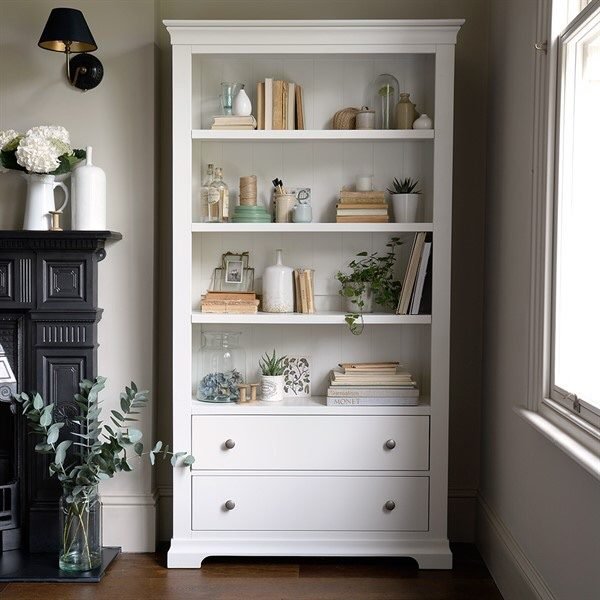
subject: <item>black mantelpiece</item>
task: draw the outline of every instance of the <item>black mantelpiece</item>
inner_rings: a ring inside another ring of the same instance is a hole
[[[37,391],[49,402],[55,403],[56,411],[67,421],[77,413],[72,395],[77,391],[79,379],[95,377],[97,368],[97,326],[103,311],[97,307],[98,264],[106,255],[105,244],[121,239],[121,234],[108,231],[75,231],[55,232],[33,231],[0,231],[0,339],[16,377],[18,391]],[[59,548],[57,501],[61,491],[57,482],[49,478],[47,457],[35,453],[33,436],[24,436],[17,465],[22,546],[32,552],[54,552]],[[25,429],[21,422],[18,426],[23,433]]]

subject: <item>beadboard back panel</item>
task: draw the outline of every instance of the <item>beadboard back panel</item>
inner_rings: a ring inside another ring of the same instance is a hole
[[[388,73],[397,78],[401,92],[408,92],[418,111],[432,115],[434,106],[434,58],[433,54],[371,55],[354,54],[350,55],[214,55],[208,56],[196,54],[192,59],[192,123],[194,128],[203,129],[210,128],[213,116],[221,114],[219,99],[221,81],[243,83],[254,107],[256,100],[256,82],[269,78],[285,80],[301,85],[303,90],[306,129],[331,129],[331,119],[335,112],[345,107],[373,106],[373,82],[378,75]]]

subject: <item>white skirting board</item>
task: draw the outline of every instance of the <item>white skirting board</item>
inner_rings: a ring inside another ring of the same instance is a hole
[[[479,494],[478,503],[477,526],[477,546],[497,586],[505,600],[555,600],[554,596],[535,567],[529,560],[506,526],[493,511],[483,498]]]
[[[103,515],[103,546],[120,546],[123,552],[154,552],[156,548],[157,494],[110,495],[102,495]]]

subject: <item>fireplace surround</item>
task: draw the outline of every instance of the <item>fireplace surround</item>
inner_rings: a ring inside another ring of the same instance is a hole
[[[36,439],[28,434],[20,414],[16,414],[8,399],[13,392],[37,391],[49,402],[55,403],[55,410],[66,422],[62,435],[67,437],[73,430],[69,420],[78,413],[73,397],[82,378],[95,378],[97,366],[97,326],[103,311],[97,306],[98,264],[106,255],[106,242],[121,240],[121,234],[108,231],[76,231],[54,232],[30,231],[0,231],[0,551],[4,552],[18,548],[32,553],[57,552],[59,544],[58,505],[60,486],[48,473],[49,457],[35,452]]]

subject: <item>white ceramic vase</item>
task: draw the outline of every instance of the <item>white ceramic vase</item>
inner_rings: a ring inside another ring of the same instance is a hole
[[[64,183],[57,181],[54,175],[44,174],[33,174],[22,174],[27,182],[27,193],[25,214],[23,228],[25,230],[34,230],[49,231],[51,224],[51,218],[50,211],[57,211],[62,212],[69,200],[69,192]],[[57,210],[55,204],[54,189],[59,186],[63,191],[65,196],[63,203]]]
[[[409,194],[392,194],[392,200],[395,222],[400,223],[407,223],[418,222],[420,202],[421,202],[420,194],[411,193]]]
[[[421,116],[414,121],[412,125],[413,129],[432,129],[433,125],[432,119],[426,114],[421,114]]]
[[[277,402],[282,400],[284,396],[284,375],[276,376],[265,376],[264,374],[261,378],[261,395],[263,401],[272,402]]]
[[[86,162],[73,170],[71,183],[72,201],[72,230],[92,230],[101,231],[106,230],[106,176],[102,169],[92,164],[92,146],[87,146],[86,151]]]
[[[235,97],[233,101],[232,109],[234,115],[239,116],[247,116],[251,115],[252,109],[251,102],[245,90],[242,88]]]
[[[283,265],[282,253],[282,249],[276,249],[276,264],[266,268],[263,274],[262,281],[262,308],[263,312],[274,313],[286,313],[293,312],[294,306],[293,269]]]
[[[373,292],[369,284],[366,289],[361,296],[360,301],[361,299],[363,304],[362,309],[357,302],[352,299],[353,298],[346,297],[346,308],[347,312],[352,313],[369,313],[373,312]]]

